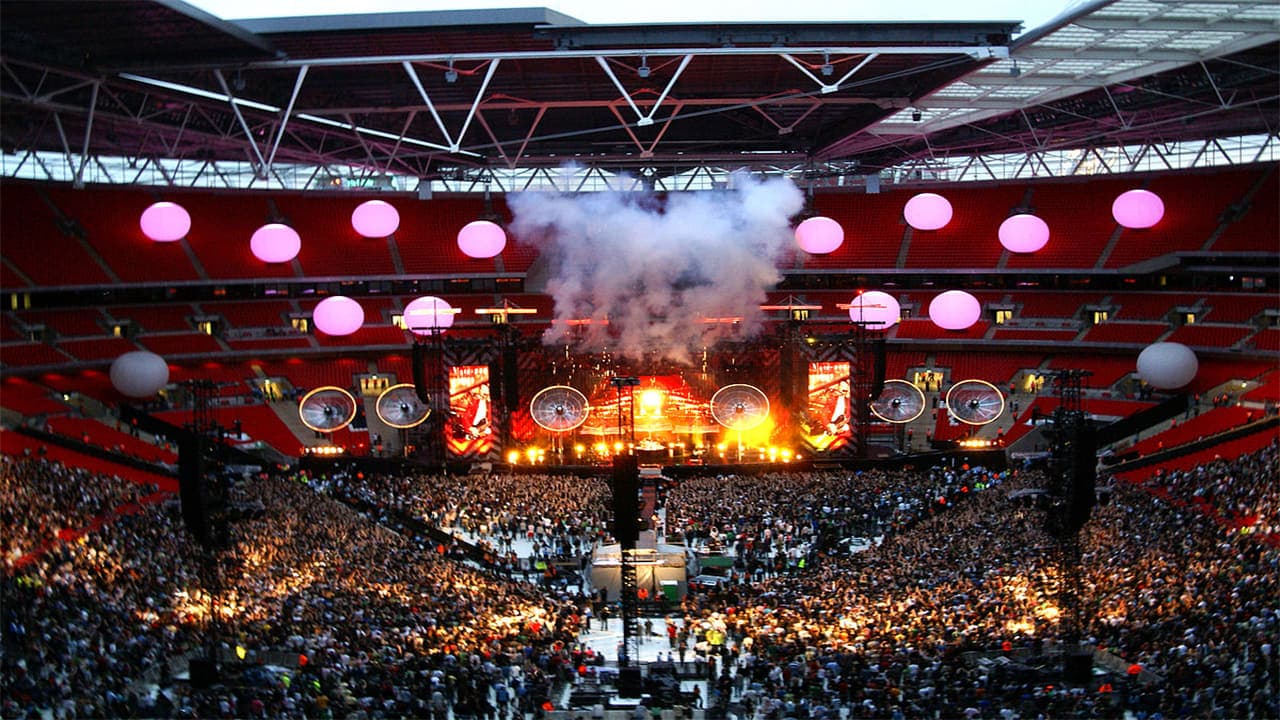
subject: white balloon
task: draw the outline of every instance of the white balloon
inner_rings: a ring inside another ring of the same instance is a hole
[[[1155,388],[1164,389],[1176,389],[1185,386],[1194,378],[1198,371],[1198,359],[1191,349],[1179,343],[1159,342],[1148,346],[1139,355],[1137,361],[1137,373],[1140,378]]]
[[[121,355],[113,361],[109,373],[112,384],[117,390],[128,397],[139,398],[150,397],[167,385],[169,377],[169,369],[163,358],[153,353],[145,351],[131,351]]]

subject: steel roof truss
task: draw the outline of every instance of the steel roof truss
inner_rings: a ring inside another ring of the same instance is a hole
[[[503,141],[498,138],[482,112],[477,112],[476,119],[490,139],[502,159],[509,169],[516,169],[528,145],[545,114],[547,109],[546,104],[538,104],[536,116],[524,136],[517,151],[511,156],[505,151],[505,145],[513,144],[509,141]]]

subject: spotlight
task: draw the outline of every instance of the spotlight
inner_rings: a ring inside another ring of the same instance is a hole
[[[912,111],[911,117],[913,122],[920,122],[922,119],[922,112],[917,109]]]
[[[445,81],[450,84],[455,83],[458,79],[458,72],[454,69],[452,60],[451,62],[450,60],[448,68],[444,75]]]
[[[637,69],[637,73],[640,78],[648,78],[651,73],[651,68],[647,64],[647,57],[642,55],[642,60],[640,65]]]
[[[1009,75],[1012,77],[1017,77],[1021,75],[1021,71],[1020,67],[1015,60],[1013,64],[1009,70]]]
[[[830,63],[829,54],[824,53],[824,64],[820,67],[820,71],[823,76],[831,76],[834,72],[834,66]]]

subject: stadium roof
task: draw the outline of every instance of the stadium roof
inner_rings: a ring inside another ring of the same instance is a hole
[[[1280,110],[1280,6],[1268,0],[1098,0],[1014,39],[1020,25],[1012,21],[877,23],[712,23],[669,25],[589,25],[546,9],[429,12],[224,21],[177,0],[80,2],[0,4],[0,143],[7,176],[42,165],[48,179],[68,179],[48,167],[59,160],[76,181],[131,182],[127,167],[156,169],[172,184],[202,184],[236,162],[270,185],[283,169],[309,168],[311,184],[353,174],[433,180],[481,178],[495,170],[540,172],[570,162],[603,171],[665,177],[713,166],[787,172],[812,178],[861,177],[904,166],[946,164],[991,153],[1037,153],[1121,146],[1148,146],[1240,136],[1275,138]]]

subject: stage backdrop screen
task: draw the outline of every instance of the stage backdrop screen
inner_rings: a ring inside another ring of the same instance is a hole
[[[449,454],[459,457],[474,457],[487,454],[493,446],[493,434],[490,419],[490,375],[487,364],[449,367],[449,403],[452,416],[448,424],[446,439]]]
[[[807,422],[804,429],[805,440],[815,451],[824,452],[839,449],[849,443],[851,436],[850,413],[850,362],[810,362],[808,370]]]

